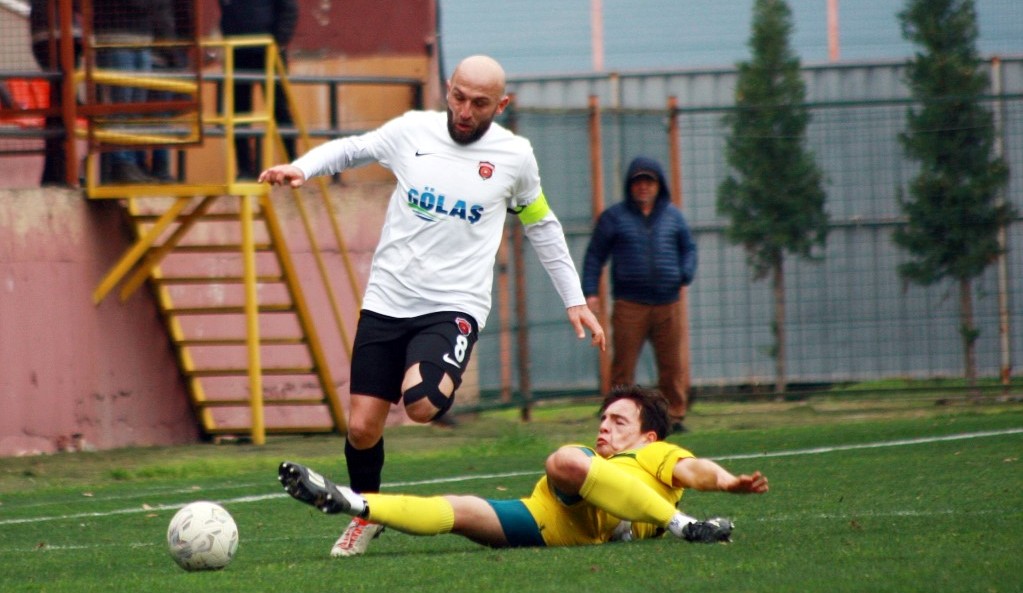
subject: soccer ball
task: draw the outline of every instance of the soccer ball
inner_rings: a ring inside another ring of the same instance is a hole
[[[167,538],[169,553],[179,566],[189,571],[222,569],[230,563],[237,550],[239,539],[238,529],[231,515],[220,505],[206,501],[197,501],[186,505],[175,514],[168,527]]]

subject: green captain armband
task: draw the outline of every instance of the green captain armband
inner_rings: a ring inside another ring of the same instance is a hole
[[[541,192],[539,196],[532,202],[526,206],[520,209],[516,209],[516,213],[521,223],[524,225],[534,224],[542,219],[551,211],[546,199],[545,195]]]

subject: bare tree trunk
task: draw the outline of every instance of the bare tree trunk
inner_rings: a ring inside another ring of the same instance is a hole
[[[972,299],[972,283],[970,279],[964,278],[959,280],[960,303],[961,335],[963,342],[965,361],[965,375],[967,386],[972,396],[979,395],[976,389],[977,371],[975,346],[978,333],[974,325],[974,319]]]
[[[779,256],[776,261],[772,271],[772,281],[774,308],[773,332],[775,341],[774,347],[775,365],[775,392],[781,394],[786,392],[786,366],[785,313],[786,309],[785,298],[784,258]]]

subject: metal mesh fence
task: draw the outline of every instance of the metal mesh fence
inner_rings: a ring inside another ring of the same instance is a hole
[[[11,159],[46,154],[42,182],[74,181],[75,170],[68,170],[85,151],[132,149],[136,154],[131,160],[147,168],[164,154],[144,155],[141,149],[199,142],[201,132],[198,122],[199,43],[195,0],[7,0],[0,5],[0,88],[3,99],[0,109],[0,153]],[[66,130],[81,142],[66,143]],[[14,173],[30,167],[34,161],[26,160]],[[77,158],[66,159],[68,152]]]
[[[811,103],[807,145],[824,171],[831,229],[822,262],[786,259],[788,381],[798,386],[902,378],[961,378],[964,367],[956,284],[948,282],[925,287],[903,282],[896,269],[908,256],[893,243],[892,231],[904,222],[897,197],[916,172],[916,164],[906,159],[898,139],[912,104],[898,89],[886,88],[887,96]],[[727,242],[723,232],[727,223],[716,211],[716,191],[728,170],[724,157],[724,142],[730,131],[721,121],[732,105],[695,95],[694,105],[677,111],[678,137],[670,140],[668,109],[632,108],[605,109],[601,117],[601,148],[606,206],[623,198],[621,173],[634,156],[645,153],[668,165],[671,140],[681,146],[683,210],[699,245],[700,262],[696,279],[688,290],[692,384],[698,389],[724,389],[773,384],[772,292],[768,281],[754,281],[743,250]],[[589,154],[588,110],[578,106],[545,107],[537,97],[578,97],[580,84],[599,95],[608,91],[595,81],[553,80],[516,107],[513,122],[518,132],[533,141],[549,201],[564,225],[576,263],[580,265],[593,223],[593,182]],[[567,331],[557,296],[527,247],[528,319],[516,321],[529,326],[532,387],[540,394],[591,388],[598,383],[598,358]],[[1007,230],[1006,283],[1000,283],[996,265],[989,266],[973,285],[980,375],[997,379],[1006,362],[1017,370],[1023,361],[1023,316],[1018,305],[1023,297],[1023,218],[1017,217]],[[1013,172],[1023,171],[1023,96],[1011,91],[989,101],[988,108],[998,112],[1005,160]],[[500,359],[484,346],[481,350],[481,384],[485,393],[495,391]],[[1013,174],[1003,197],[1023,213],[1023,179]],[[637,370],[637,382],[656,385],[656,368],[648,348]],[[685,82],[655,85],[665,91],[691,90]],[[1006,70],[1010,90],[1018,77],[1018,62]],[[898,80],[897,66],[886,66],[888,80]],[[664,101],[639,92],[641,101],[656,104]],[[999,292],[1007,296],[1008,310],[999,308]],[[1008,330],[1000,328],[1001,316],[1007,314]],[[863,76],[852,68],[844,76]],[[719,90],[726,82],[707,86]]]
[[[901,81],[901,65],[888,63],[809,68],[805,70],[812,120],[806,139],[826,175],[831,231],[822,262],[787,261],[789,380],[795,383],[845,382],[898,377],[954,377],[963,373],[955,287],[945,283],[929,287],[902,284],[895,267],[907,257],[892,242],[892,230],[903,222],[895,197],[916,171],[896,140],[911,105]],[[596,96],[605,109],[600,117],[603,188],[607,205],[622,198],[621,174],[631,157],[644,153],[667,164],[672,142],[680,148],[683,208],[701,249],[698,276],[688,292],[692,383],[698,388],[769,383],[772,375],[769,284],[753,281],[742,250],[723,239],[724,220],[716,213],[716,190],[727,171],[723,148],[728,132],[721,119],[732,106],[733,70],[640,74],[616,79],[604,76],[512,81],[518,97],[513,113],[515,129],[534,143],[548,199],[564,225],[575,261],[580,265],[592,226],[594,186],[587,98]],[[127,31],[149,18],[164,1],[82,1],[64,29],[95,41],[74,54],[84,74],[74,99],[97,109],[85,112],[115,127],[129,125],[168,127],[175,120],[171,106],[183,93],[158,82],[195,69],[197,41],[188,24],[196,16],[189,0],[172,1],[173,30]],[[20,154],[45,152],[53,87],[61,74],[61,63],[53,59],[59,21],[58,0],[5,0],[0,6],[0,85],[4,91],[0,115],[0,150],[8,164]],[[598,357],[568,330],[559,298],[528,247],[525,254],[526,316],[502,320],[498,311],[514,297],[495,289],[495,305],[486,332],[490,335],[529,329],[529,361],[498,351],[496,339],[483,339],[478,350],[481,390],[498,393],[506,367],[528,367],[536,391],[592,390],[598,381]],[[1001,283],[992,265],[975,285],[979,372],[997,377],[1008,353],[1010,369],[1023,364],[1023,220],[1017,218],[1008,229],[1007,282]],[[1023,213],[1023,98],[1023,59],[1004,60],[1002,94],[988,103],[998,113],[1005,157],[1013,174],[1003,196]],[[642,357],[636,380],[654,384],[656,371],[649,351]],[[148,60],[122,64],[110,54],[148,52]],[[1008,331],[1000,329],[999,293],[1008,295]],[[37,60],[32,42],[42,40],[53,53]],[[668,97],[678,97],[683,107],[673,113],[664,107]],[[40,9],[48,16],[33,29],[31,15]],[[116,118],[126,109],[136,109],[132,120]],[[678,124],[677,137],[669,137],[670,123]],[[114,70],[126,71],[132,76],[120,79]],[[172,67],[160,73],[161,59]],[[114,95],[142,90],[144,95]]]

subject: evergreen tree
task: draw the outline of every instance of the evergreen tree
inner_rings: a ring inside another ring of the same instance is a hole
[[[900,206],[908,221],[894,232],[894,242],[909,253],[910,259],[898,267],[903,279],[922,285],[932,285],[946,278],[958,283],[961,332],[966,380],[972,388],[976,379],[975,342],[978,336],[973,317],[972,281],[1003,252],[996,237],[1000,227],[1008,222],[1011,214],[1008,206],[996,204],[998,192],[1009,179],[1005,161],[993,157],[994,131],[992,114],[981,101],[989,81],[982,71],[976,44],[978,29],[973,0],[909,0],[899,16],[904,37],[921,47],[908,66],[906,80],[920,107],[909,109],[907,131],[899,135],[906,154],[921,166],[908,188],[908,197],[900,190]]]
[[[789,38],[793,29],[791,12],[785,0],[756,0],[754,7],[752,31],[750,41],[751,61],[739,63],[736,91],[736,110],[725,117],[725,124],[732,129],[726,144],[726,158],[732,173],[718,186],[717,211],[731,220],[725,236],[734,244],[743,245],[756,280],[771,277],[774,308],[772,331],[775,340],[772,350],[775,361],[775,391],[784,392],[786,382],[784,261],[786,253],[815,260],[814,249],[825,245],[828,228],[823,177],[812,154],[805,148],[805,133],[810,117],[804,105],[805,87],[800,74],[800,62],[789,47]]]

